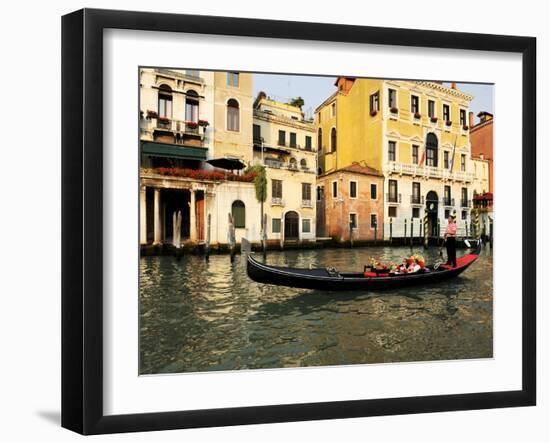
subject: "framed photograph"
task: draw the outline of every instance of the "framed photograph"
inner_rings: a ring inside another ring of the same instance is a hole
[[[233,18],[84,9],[62,17],[62,176],[62,426],[83,434],[95,434],[536,405],[536,315],[535,38]]]

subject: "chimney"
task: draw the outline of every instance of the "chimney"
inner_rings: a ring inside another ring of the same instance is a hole
[[[475,125],[474,118],[474,114],[471,110],[469,113],[469,127],[471,128]]]
[[[456,82],[452,82],[451,85],[451,89],[457,89],[457,85]]]

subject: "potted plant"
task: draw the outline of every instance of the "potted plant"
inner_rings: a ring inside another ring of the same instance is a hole
[[[192,129],[196,129],[198,126],[199,125],[198,122],[192,121],[186,121],[185,123],[187,128]]]
[[[469,127],[468,125],[463,125],[462,129],[466,131],[470,128]]]
[[[147,119],[158,118],[158,116],[157,112],[149,110],[148,109],[146,116]]]
[[[209,122],[206,120],[199,120],[198,123],[198,125],[204,128],[207,128],[205,127],[209,126]]]
[[[438,119],[436,116],[432,116],[430,119],[431,122],[433,123],[437,123]]]
[[[378,111],[375,109],[374,109],[370,111],[370,116],[374,117],[375,116],[376,116]]]
[[[451,126],[452,125],[452,121],[448,120],[445,122],[446,126]]]
[[[398,112],[398,108],[396,107],[391,107],[390,110],[391,113],[397,114]]]
[[[414,118],[416,119],[420,119],[421,118],[421,114],[419,112],[415,112],[414,114]]]
[[[170,119],[167,117],[158,117],[158,121],[161,123],[165,124],[169,124],[170,123]]]

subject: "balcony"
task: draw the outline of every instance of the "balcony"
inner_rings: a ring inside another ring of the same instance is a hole
[[[401,195],[400,193],[387,193],[386,196],[386,201],[390,203],[401,203],[402,200]]]
[[[411,195],[410,197],[410,201],[411,205],[423,205],[424,203],[424,196],[416,195]]]
[[[388,173],[395,173],[401,175],[409,175],[415,177],[420,177],[451,180],[466,182],[471,182],[475,176],[472,172],[460,171],[452,172],[447,169],[430,166],[421,166],[390,161],[388,165]]]
[[[461,198],[461,208],[470,208],[471,206],[471,201],[469,200],[462,200]]]
[[[284,201],[282,198],[278,197],[272,197],[271,202],[271,206],[284,206]]]
[[[312,208],[313,206],[312,200],[302,200],[301,205],[304,208]]]
[[[453,198],[443,198],[443,205],[447,207],[454,207],[455,205],[455,199]]]

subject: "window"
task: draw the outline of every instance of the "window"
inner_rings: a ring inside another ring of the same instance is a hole
[[[460,125],[465,126],[466,126],[466,111],[464,109],[460,109]]]
[[[418,113],[420,112],[419,103],[419,97],[415,95],[411,95],[411,112],[414,113]]]
[[[377,198],[377,185],[375,184],[371,184],[370,187],[370,195],[372,200],[376,200]]]
[[[349,194],[350,198],[357,198],[357,182],[355,181],[350,181],[349,184]]]
[[[279,130],[278,133],[278,144],[281,146],[285,146],[286,140],[286,132],[283,130]]]
[[[308,170],[307,163],[306,159],[301,159],[300,164],[302,170]]]
[[[323,198],[324,192],[324,188],[321,186],[317,186],[316,191],[317,191],[316,196],[317,194],[317,201],[321,201]]]
[[[333,181],[332,184],[332,196],[334,199],[338,198],[338,186],[337,181]]]
[[[349,220],[350,228],[352,229],[356,229],[357,227],[357,214],[355,213],[350,213],[349,216]]]
[[[412,145],[412,164],[417,165],[418,163],[419,157],[418,159],[419,147],[418,145]]]
[[[447,185],[444,188],[444,205],[447,206],[451,206],[451,187]]]
[[[162,84],[159,88],[158,103],[158,116],[161,118],[165,118],[172,119],[172,89],[167,85]]]
[[[370,217],[370,225],[371,229],[373,229],[377,227],[377,214],[371,214]]]
[[[276,198],[281,199],[282,197],[282,180],[280,180],[272,179],[272,198]]]
[[[426,165],[428,166],[437,167],[437,148],[432,147],[427,145],[426,150]]]
[[[311,231],[311,219],[302,219],[302,232],[305,233],[310,233]]]
[[[199,70],[186,70],[186,75],[190,77],[198,78],[200,77],[200,73]]]
[[[468,205],[468,197],[467,188],[462,188],[461,191],[461,206],[463,207],[467,207]]]
[[[311,184],[309,183],[302,183],[302,200],[307,201],[311,201]]]
[[[397,217],[397,207],[393,206],[389,206],[388,209],[388,217],[393,217],[393,218]]]
[[[312,137],[310,136],[305,136],[305,148],[307,151],[311,151],[312,149]]]
[[[318,115],[318,122],[321,123],[321,111],[319,111],[317,115]]]
[[[398,195],[397,191],[398,189],[397,180],[389,180],[388,182],[389,186],[388,201],[393,202],[397,202],[398,200]]]
[[[186,93],[185,106],[185,120],[191,122],[198,122],[199,118],[199,97],[196,91],[190,90]]]
[[[444,211],[444,215],[445,219],[448,219],[450,215],[450,211],[451,210],[447,209]]]
[[[421,199],[420,198],[421,191],[420,184],[419,182],[413,182],[412,185],[412,202],[410,203],[416,204],[420,204]]]
[[[272,221],[272,233],[280,233],[281,231],[281,219],[279,218],[273,218]]]
[[[443,107],[443,120],[448,121],[450,121],[451,120],[450,109],[449,105],[444,104]]]
[[[433,100],[428,100],[428,116],[431,118],[435,117],[435,101]]]
[[[317,148],[319,152],[322,152],[322,130],[323,129],[319,128],[318,133],[318,144]]]
[[[296,148],[296,133],[291,132],[290,135],[290,147]]]
[[[391,161],[396,161],[396,142],[394,141],[389,141],[388,144],[388,160]]]
[[[253,127],[253,142],[256,144],[261,144],[262,140],[261,133],[261,126],[256,124],[254,124]]]
[[[370,113],[373,114],[379,111],[379,90],[375,93],[370,95],[369,104],[370,102]]]
[[[230,99],[227,103],[227,129],[231,131],[239,131],[240,124],[239,109],[239,103],[234,99]]]
[[[336,103],[332,103],[331,106],[331,115],[332,117],[336,116]]]
[[[395,108],[397,108],[397,91],[394,89],[388,89],[388,106],[390,109]]]
[[[331,131],[331,152],[336,152],[337,144],[337,137],[336,128],[333,127]]]
[[[412,218],[420,218],[420,208],[416,207],[412,208]]]
[[[463,220],[467,220],[467,211],[463,210],[461,213],[461,219]]]
[[[297,164],[297,160],[293,157],[289,159],[289,169],[297,170],[298,168]]]
[[[228,86],[239,87],[239,73],[237,72],[228,72],[227,75],[227,84]]]
[[[444,151],[444,168],[447,169],[449,168],[449,151]]]
[[[235,228],[245,228],[245,206],[243,202],[239,200],[235,200],[232,205],[232,215]]]
[[[465,172],[466,170],[466,156],[465,154],[461,154],[461,171]]]

